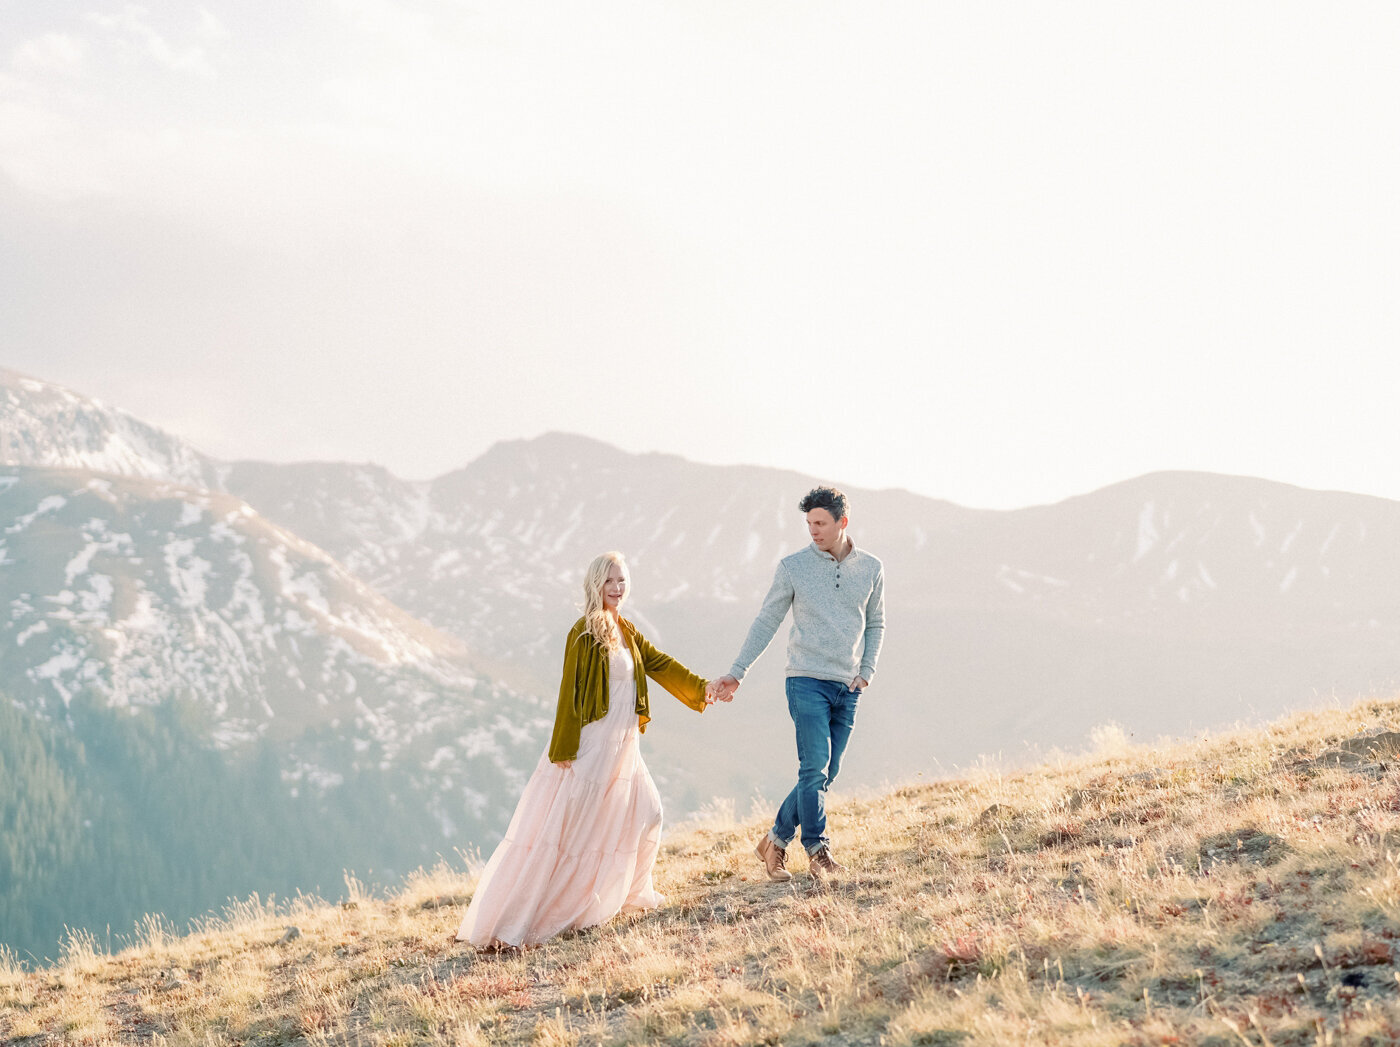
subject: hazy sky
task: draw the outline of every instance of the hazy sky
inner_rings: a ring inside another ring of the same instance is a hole
[[[1386,3],[855,3],[296,0],[189,3],[48,0],[0,7],[0,363],[118,404],[222,457],[369,460],[416,479],[458,468],[496,441],[560,429],[704,461],[789,466],[856,486],[900,486],[974,506],[1009,506],[1054,500],[1158,468],[1206,469],[1400,497],[1400,460],[1392,448],[1400,374],[1400,4]]]

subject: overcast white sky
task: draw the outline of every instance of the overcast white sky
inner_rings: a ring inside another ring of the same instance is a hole
[[[457,469],[496,441],[559,429],[710,462],[786,466],[858,486],[897,486],[970,505],[1006,507],[1050,501],[1159,468],[1204,469],[1400,497],[1395,415],[1400,381],[1400,5],[1392,3],[917,3],[324,0],[187,3],[48,0],[0,7],[0,363],[120,405],[222,457],[375,461],[410,479]]]

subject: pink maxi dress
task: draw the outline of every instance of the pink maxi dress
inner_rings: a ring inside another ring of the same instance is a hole
[[[577,757],[568,771],[551,763],[547,748],[529,779],[504,837],[486,865],[456,937],[480,947],[537,944],[565,930],[601,925],[621,911],[652,909],[665,903],[653,886],[652,873],[661,838],[662,811],[659,794],[641,756],[632,658],[626,644],[609,655],[609,710],[603,718],[582,726]]]

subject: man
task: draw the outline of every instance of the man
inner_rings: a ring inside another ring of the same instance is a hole
[[[799,764],[798,782],[779,808],[772,828],[755,848],[771,880],[790,881],[785,850],[800,828],[812,875],[819,880],[836,876],[844,869],[832,856],[826,828],[825,795],[836,776],[854,723],[859,696],[873,678],[884,634],[884,578],[881,560],[857,548],[848,534],[847,496],[832,487],[817,487],[798,506],[806,516],[811,545],[780,560],[772,586],[729,673],[711,684],[712,697],[729,702],[749,669],[769,645],[790,607],[793,614],[787,653],[786,690],[789,711],[795,725]]]

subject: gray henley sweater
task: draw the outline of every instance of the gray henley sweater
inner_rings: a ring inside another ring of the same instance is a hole
[[[852,546],[844,560],[838,561],[812,544],[780,560],[772,585],[729,673],[740,681],[771,642],[790,606],[794,615],[788,645],[786,674],[849,683],[858,676],[872,682],[884,635],[884,578],[881,560]]]

